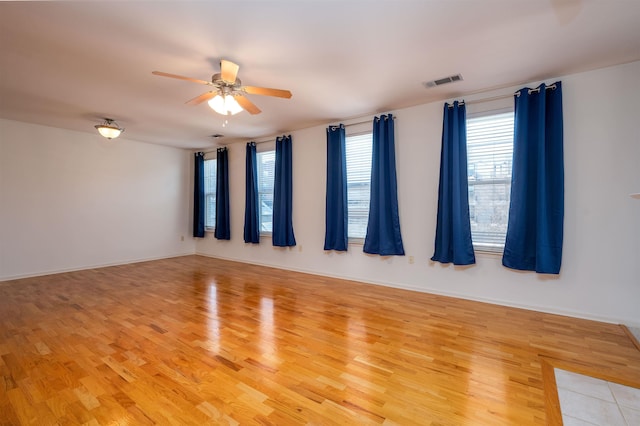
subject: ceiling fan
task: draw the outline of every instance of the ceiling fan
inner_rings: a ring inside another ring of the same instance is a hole
[[[205,101],[209,101],[209,105],[217,112],[223,115],[228,115],[238,113],[244,109],[251,114],[258,114],[262,111],[246,97],[245,94],[250,94],[279,97],[282,98],[291,98],[292,94],[287,90],[250,86],[243,86],[240,79],[236,78],[240,66],[228,60],[220,60],[221,72],[213,75],[211,82],[153,70],[152,74],[156,75],[184,80],[206,85],[210,86],[214,89],[202,94],[186,102],[191,105],[197,105]]]

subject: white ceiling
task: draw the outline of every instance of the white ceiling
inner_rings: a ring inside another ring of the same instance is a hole
[[[507,86],[536,81],[640,59],[640,0],[386,0],[372,1],[238,0],[234,1],[26,2],[0,2],[0,117],[90,133],[103,117],[115,118],[126,129],[125,138],[185,148],[206,148],[221,143],[271,136],[314,125],[328,123]],[[264,112],[253,116],[243,112],[226,120],[205,105],[189,106],[184,102],[208,90],[208,86],[151,75],[154,69],[209,81],[223,57],[240,65],[242,84],[287,89],[293,93],[291,100],[247,95]],[[461,73],[464,81],[427,90],[421,82]],[[216,141],[209,136],[217,132],[226,136]]]

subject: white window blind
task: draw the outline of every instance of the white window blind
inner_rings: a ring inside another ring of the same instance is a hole
[[[501,252],[504,247],[507,227],[510,198],[514,125],[514,112],[508,112],[469,118],[467,124],[468,183],[471,229],[474,248],[478,250]]]
[[[258,180],[258,191],[259,213],[260,233],[272,233],[273,196],[275,175],[275,150],[260,152],[256,153]]]
[[[348,136],[345,141],[346,155],[347,181],[348,223],[348,237],[352,239],[364,239],[366,235],[369,209],[371,169],[372,161],[372,133]]]
[[[204,181],[205,203],[205,229],[211,230],[215,229],[216,211],[216,190],[217,168],[217,159],[204,160]]]

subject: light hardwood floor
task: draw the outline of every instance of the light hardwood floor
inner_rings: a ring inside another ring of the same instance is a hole
[[[553,394],[553,366],[583,373],[593,371],[600,377],[637,387],[640,382],[640,352],[620,326],[511,308],[195,256],[186,257],[46,276],[0,283],[0,424],[119,424],[275,424],[528,425],[558,422]]]

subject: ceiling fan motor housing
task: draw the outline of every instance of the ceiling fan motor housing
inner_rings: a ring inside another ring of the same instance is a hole
[[[224,86],[231,87],[234,89],[239,89],[241,85],[241,80],[238,78],[236,78],[234,83],[230,83],[226,81],[221,78],[221,73],[217,73],[212,75],[212,83],[217,86]]]

